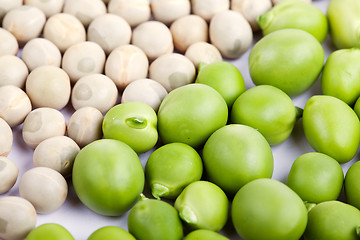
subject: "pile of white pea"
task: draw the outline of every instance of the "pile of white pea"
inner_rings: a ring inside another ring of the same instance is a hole
[[[209,63],[219,61],[237,59],[250,48],[253,42],[254,33],[260,30],[255,18],[268,11],[281,0],[144,0],[0,0],[0,210],[0,230],[6,225],[6,232],[0,232],[0,239],[22,239],[36,226],[36,213],[46,214],[57,210],[65,202],[68,192],[67,178],[71,175],[72,166],[75,158],[80,149],[95,140],[102,138],[102,120],[106,112],[116,104],[133,101],[140,101],[150,105],[156,112],[164,97],[175,88],[194,82],[200,62]],[[14,141],[23,141],[33,155],[33,167],[20,176],[18,166],[8,157],[12,149]],[[1,196],[9,191],[15,184],[19,178],[19,196]],[[13,129],[21,129],[22,139],[14,139]],[[71,114],[67,117],[64,112]]]

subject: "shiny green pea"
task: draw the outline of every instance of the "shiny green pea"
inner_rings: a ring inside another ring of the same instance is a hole
[[[100,228],[95,231],[91,234],[87,240],[136,240],[130,233],[123,229],[119,227],[111,226],[107,226]]]
[[[152,152],[147,161],[145,167],[145,176],[146,180],[150,186],[152,194],[155,198],[165,198],[172,199],[176,198],[185,187],[192,182],[200,180],[203,172],[203,164],[200,156],[195,149],[184,143],[170,143],[165,145],[164,145]]]
[[[27,235],[26,240],[50,240],[48,239],[55,240],[74,240],[73,236],[70,233],[67,229],[60,225],[55,223],[45,223],[35,228]]]
[[[230,239],[216,232],[210,230],[204,229],[199,229],[189,233],[184,239],[185,240],[228,240]]]
[[[351,165],[347,172],[346,172],[344,184],[345,193],[346,197],[346,201],[347,203],[360,209],[360,186],[359,182],[360,178],[360,162],[358,161]]]

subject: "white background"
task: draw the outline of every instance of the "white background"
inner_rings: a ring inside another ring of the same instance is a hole
[[[63,206],[54,212],[48,214],[38,215],[37,222],[37,226],[46,223],[57,223],[63,226],[73,235],[76,240],[86,240],[90,234],[99,228],[105,226],[117,226],[127,229],[127,213],[121,217],[108,217],[99,215],[93,212],[86,207],[78,200],[71,183],[71,179],[68,179],[69,191],[67,199]],[[290,138],[282,144],[272,147],[275,164],[273,178],[285,182],[288,173],[294,160],[299,156],[313,150],[308,143],[303,133],[302,124],[301,120],[298,121]],[[24,172],[33,167],[32,158],[33,150],[26,145],[22,139],[21,132],[21,126],[13,129],[14,141],[12,150],[8,157],[14,161],[19,168],[19,177],[14,187],[7,193],[0,196],[19,196],[18,185],[19,180]],[[245,54],[238,59],[231,62],[239,69],[243,76],[246,84],[247,89],[254,86],[249,75],[248,64],[249,49]],[[293,99],[294,104],[299,107],[303,108],[308,98],[316,94],[321,94],[320,79],[318,79],[316,83],[305,93]],[[236,235],[230,221],[221,233],[232,239],[240,239]],[[314,0],[312,4],[316,6],[325,13],[329,0]],[[326,57],[334,50],[329,36],[323,44]],[[342,165],[345,174],[347,170],[357,158],[358,154],[352,161]],[[151,151],[139,156],[144,166]],[[72,110],[70,107],[62,111],[68,121],[70,115]],[[262,34],[257,34],[254,38],[254,42],[260,38]]]

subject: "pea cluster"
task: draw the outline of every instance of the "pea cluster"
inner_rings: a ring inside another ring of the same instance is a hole
[[[338,240],[358,239],[360,235],[360,166],[357,161],[360,139],[360,43],[359,39],[360,3],[354,0],[225,0],[0,0],[0,240],[79,239],[98,240],[102,239],[211,240],[241,239],[246,240]]]

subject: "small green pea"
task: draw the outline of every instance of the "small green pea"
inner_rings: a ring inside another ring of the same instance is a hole
[[[91,234],[87,240],[132,240],[136,240],[130,233],[123,229],[119,227],[111,226],[106,226],[101,228],[100,228],[95,231]]]
[[[35,228],[27,235],[26,240],[50,240],[48,239],[55,240],[74,240],[73,236],[70,233],[67,229],[60,225],[55,223],[45,223]]]
[[[154,151],[149,157],[145,166],[145,177],[150,186],[153,197],[160,198],[162,197],[170,199],[176,198],[185,187],[192,182],[200,180],[203,172],[203,164],[200,156],[195,149],[184,143],[171,143],[164,145]]]
[[[185,240],[228,240],[230,239],[216,232],[210,230],[204,229],[199,229],[189,233],[184,239]]]

